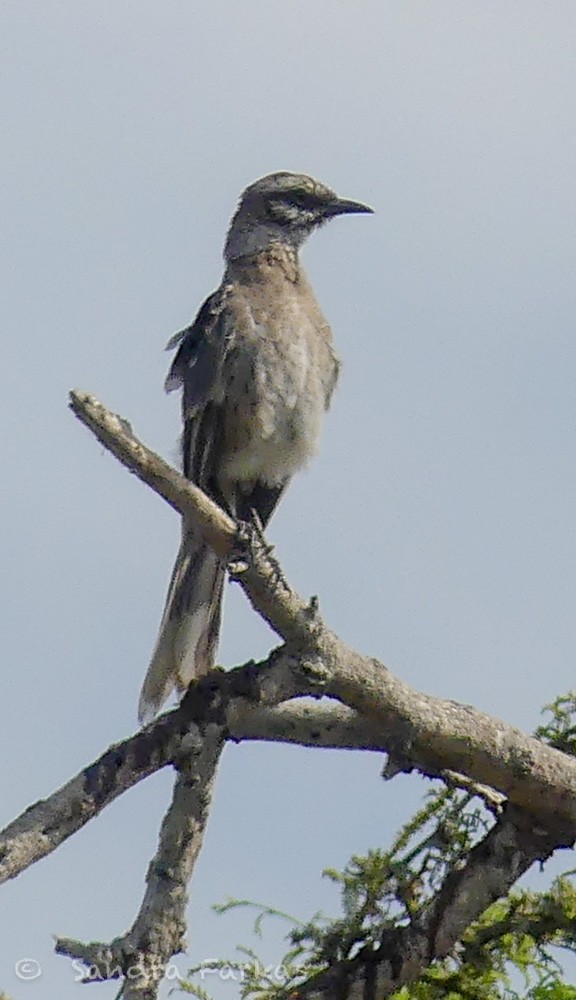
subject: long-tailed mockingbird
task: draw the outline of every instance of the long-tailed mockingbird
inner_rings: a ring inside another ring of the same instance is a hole
[[[305,175],[281,172],[261,178],[244,190],[228,231],[224,253],[226,269],[220,287],[206,299],[192,325],[171,339],[169,348],[179,347],[166,382],[167,390],[183,387],[183,473],[237,519],[265,527],[287,483],[316,453],[324,412],[329,406],[340,366],[332,345],[331,331],[299,261],[298,250],[316,228],[337,215],[372,212],[365,204],[340,198],[326,186]],[[213,666],[220,625],[225,568],[192,523],[185,520],[156,645],[141,693],[138,713],[141,722],[153,717],[174,688],[181,692]]]

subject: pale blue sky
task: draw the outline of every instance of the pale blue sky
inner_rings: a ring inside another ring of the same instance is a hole
[[[5,822],[134,728],[137,697],[157,628],[178,536],[177,517],[100,449],[66,410],[68,388],[84,387],[131,420],[137,432],[164,455],[176,457],[179,402],[161,391],[168,360],[161,348],[220,280],[223,234],[241,188],[273,169],[299,169],[376,208],[374,217],[336,220],[305,247],[305,259],[345,364],[318,461],[291,487],[269,531],[291,580],[305,594],[318,593],[325,617],[350,643],[379,657],[409,682],[431,693],[463,700],[531,730],[543,703],[575,684],[575,529],[576,6],[572,0],[367,0],[213,1],[74,0],[4,0],[1,65],[2,364],[0,398],[4,483],[0,543],[5,584],[1,614],[2,718],[1,820]],[[376,756],[258,746],[228,747],[204,850],[191,890],[190,937],[193,960],[221,954],[247,938],[241,917],[216,919],[208,907],[228,894],[263,899],[303,917],[336,901],[320,870],[386,840],[417,802],[422,785],[415,777],[383,784]],[[51,933],[104,940],[123,932],[134,918],[172,780],[163,773],[128,794],[48,859],[2,890],[1,988],[20,998],[79,996],[69,962],[52,956]],[[237,592],[228,593],[221,658],[228,665],[266,653],[273,639]],[[45,971],[35,983],[18,982],[12,966],[21,957],[36,957]],[[104,998],[115,996],[111,985],[92,987]]]

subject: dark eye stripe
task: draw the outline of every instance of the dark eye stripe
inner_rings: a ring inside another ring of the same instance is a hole
[[[305,190],[292,192],[289,196],[288,199],[299,206],[309,208],[315,208],[318,204],[318,198],[311,192]]]

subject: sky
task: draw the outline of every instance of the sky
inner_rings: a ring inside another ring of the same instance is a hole
[[[268,530],[289,579],[302,595],[318,594],[324,618],[343,638],[425,692],[470,703],[529,731],[539,723],[541,707],[574,685],[576,553],[575,508],[576,258],[576,6],[572,0],[292,0],[287,1],[99,0],[4,0],[0,70],[1,331],[0,450],[3,471],[0,552],[5,583],[0,611],[1,702],[0,823],[5,823],[136,728],[136,702],[156,634],[180,528],[176,514],[107,455],[66,409],[69,388],[85,388],[129,420],[139,436],[168,459],[178,458],[179,401],[161,388],[169,360],[162,347],[220,281],[224,232],[241,190],[258,176],[281,168],[305,172],[375,209],[375,215],[337,219],[311,239],[302,256],[334,335],[344,366],[317,460],[290,488]],[[192,962],[233,953],[236,943],[252,942],[246,916],[217,917],[210,908],[230,895],[260,900],[305,919],[317,910],[336,913],[337,893],[320,873],[373,846],[386,845],[428,786],[414,775],[383,783],[378,755],[247,744],[226,747],[207,833],[190,892],[190,954],[174,960],[182,976]],[[15,1000],[78,997],[77,970],[52,953],[52,934],[108,941],[132,925],[173,778],[162,772],[129,792],[49,857],[3,888],[0,986]],[[266,655],[275,639],[233,587],[229,587],[220,658],[227,667]],[[24,957],[39,962],[39,978],[23,982],[13,970]],[[282,953],[276,930],[259,948],[271,963]],[[234,982],[204,982],[224,999],[238,995]],[[118,990],[113,983],[92,987],[106,1000]],[[551,866],[530,884],[547,885]]]

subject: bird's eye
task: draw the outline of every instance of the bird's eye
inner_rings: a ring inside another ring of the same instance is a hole
[[[302,191],[300,192],[294,192],[292,196],[292,200],[297,206],[302,208],[306,208],[310,206],[310,198],[307,192]]]

